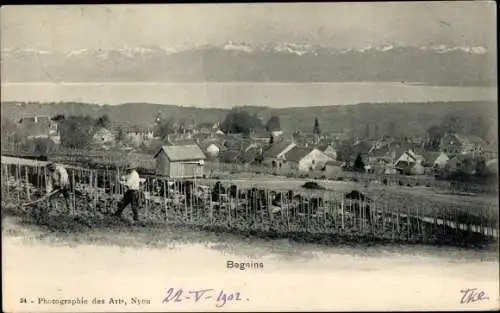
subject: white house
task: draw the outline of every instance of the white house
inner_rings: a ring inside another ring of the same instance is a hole
[[[449,159],[448,155],[443,152],[441,152],[438,157],[434,160],[433,165],[433,166],[441,169],[445,168],[446,165],[449,160]]]
[[[283,156],[287,164],[290,168],[305,172],[316,171],[322,170],[325,166],[328,161],[333,161],[333,158],[332,158],[321,151],[315,148],[303,148],[295,147],[289,151]]]
[[[206,154],[211,157],[215,157],[219,154],[220,150],[218,146],[213,143],[212,142],[205,150]]]

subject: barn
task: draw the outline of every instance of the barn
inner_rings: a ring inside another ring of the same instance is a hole
[[[202,177],[204,172],[204,160],[207,158],[198,145],[195,144],[191,145],[176,145],[162,146],[159,151],[155,154],[154,158],[156,163],[156,174],[166,176],[172,178],[183,178]]]

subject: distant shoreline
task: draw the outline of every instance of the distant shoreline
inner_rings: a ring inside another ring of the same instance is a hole
[[[133,83],[117,82],[108,83],[102,82],[79,83],[75,82],[54,83],[46,82],[31,82],[25,83],[1,82],[1,100],[16,102],[65,102],[96,103],[114,105],[125,103],[142,103],[173,104],[186,107],[221,108],[252,106],[280,108],[326,106],[342,106],[363,103],[415,103],[465,101],[497,101],[497,87],[449,86],[436,86],[421,82],[406,83],[396,82],[388,82],[298,83],[274,82],[270,83],[232,82],[219,83],[211,82],[192,82],[188,83],[176,82],[137,82]]]

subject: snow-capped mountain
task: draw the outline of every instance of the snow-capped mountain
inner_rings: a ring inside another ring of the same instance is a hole
[[[109,49],[83,49],[72,51],[53,51],[11,48],[2,49],[1,57],[2,65],[2,81],[20,82],[27,81],[104,82],[135,82],[139,81],[160,82],[240,81],[263,82],[275,81],[286,82],[318,82],[389,81],[422,82],[449,85],[496,85],[496,53],[481,46],[473,47],[464,46],[452,47],[441,45],[421,47],[405,45],[397,42],[390,42],[358,48],[338,48],[327,46],[285,42],[253,46],[247,43],[231,41],[219,46],[202,45],[189,48],[185,45],[173,46],[146,46]]]

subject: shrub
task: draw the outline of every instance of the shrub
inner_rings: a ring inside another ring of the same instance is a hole
[[[385,177],[383,180],[383,184],[386,185],[388,185],[388,181]]]

